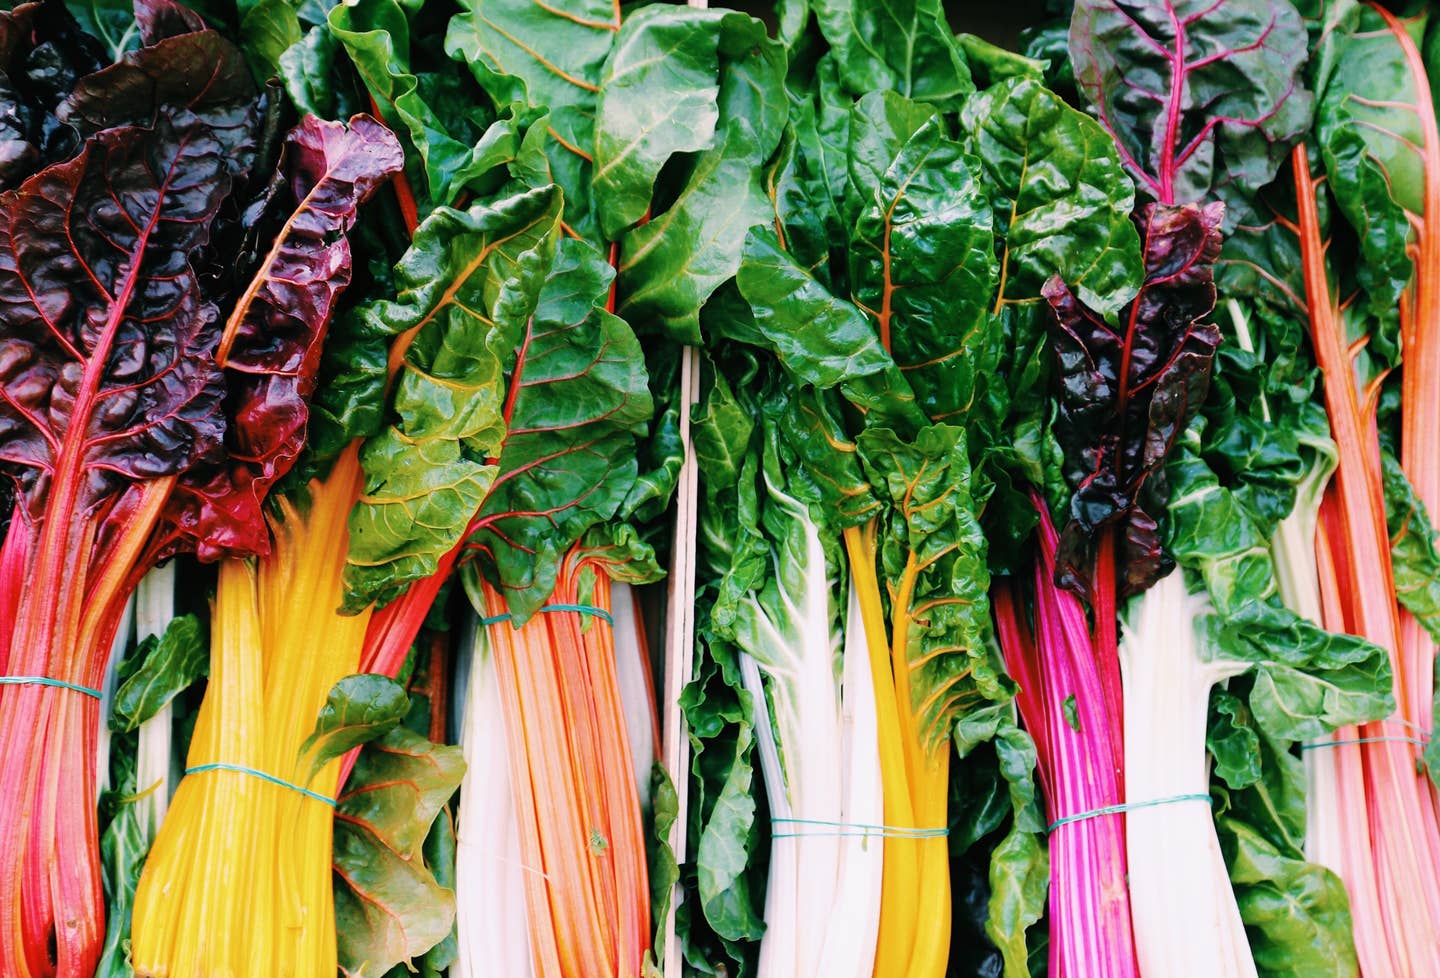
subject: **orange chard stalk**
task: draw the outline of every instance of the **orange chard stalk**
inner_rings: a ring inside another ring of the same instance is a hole
[[[613,628],[605,617],[569,610],[543,611],[517,629],[503,613],[504,597],[486,581],[481,585],[486,608],[496,614],[485,622],[494,655],[511,752],[512,781],[525,865],[533,871],[524,876],[537,978],[638,977],[651,942],[648,877],[638,794],[632,773],[628,735],[616,672]],[[589,561],[572,557],[564,566],[551,599],[553,605],[577,604],[576,581]],[[608,615],[610,607],[609,577],[596,565],[593,605]]]
[[[1440,513],[1440,233],[1430,233],[1440,221],[1440,139],[1428,76],[1420,53],[1402,22],[1381,5],[1371,4],[1384,19],[1405,58],[1416,87],[1415,110],[1423,137],[1420,151],[1424,161],[1423,214],[1409,214],[1415,232],[1409,251],[1416,272],[1409,289],[1400,301],[1402,355],[1401,456],[1403,470],[1429,513]],[[1400,701],[1402,716],[1428,734],[1434,685],[1433,672],[1436,648],[1417,620],[1402,610],[1402,659],[1407,697]]]
[[[1354,356],[1361,346],[1348,343],[1341,311],[1329,282],[1317,203],[1317,182],[1311,174],[1303,144],[1292,153],[1310,337],[1324,377],[1325,402],[1340,461],[1322,508],[1319,551],[1325,627],[1365,637],[1388,651],[1395,672],[1397,703],[1408,702],[1407,671],[1401,667],[1400,625],[1386,525],[1375,411],[1381,377],[1357,390]],[[1440,879],[1435,872],[1438,844],[1427,780],[1416,768],[1410,747],[1394,740],[1394,720],[1364,725],[1358,733],[1374,742],[1330,748],[1328,762],[1335,764],[1342,805],[1366,805],[1368,818],[1342,819],[1338,869],[1350,890],[1362,969],[1367,976],[1440,974]],[[1370,892],[1370,869],[1356,863],[1367,857],[1373,861],[1374,893]],[[1392,953],[1403,963],[1398,970],[1386,964]],[[1352,730],[1338,732],[1337,739],[1354,739]]]

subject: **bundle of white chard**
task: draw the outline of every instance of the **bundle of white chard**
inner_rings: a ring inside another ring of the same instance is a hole
[[[866,629],[855,584],[839,587],[839,539],[832,532],[826,540],[811,507],[786,491],[779,467],[766,465],[760,504],[767,551],[764,572],[730,608],[717,613],[717,630],[736,645],[744,685],[754,704],[758,748],[772,828],[765,910],[767,935],[760,945],[759,974],[771,978],[797,976],[870,975],[878,937],[884,848],[915,847],[918,834],[885,827],[874,687]]]

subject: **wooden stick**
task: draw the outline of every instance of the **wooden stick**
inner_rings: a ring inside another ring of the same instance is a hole
[[[700,362],[699,348],[687,346],[682,351],[680,382],[681,394],[680,432],[684,457],[678,479],[676,521],[668,590],[664,678],[664,755],[666,768],[677,793],[677,816],[670,834],[670,844],[678,864],[685,864],[688,797],[689,741],[679,697],[693,677],[695,616],[698,470],[691,447],[690,413],[699,400]],[[676,880],[665,922],[664,975],[679,977],[683,968],[676,928],[676,912],[683,895],[683,884]]]

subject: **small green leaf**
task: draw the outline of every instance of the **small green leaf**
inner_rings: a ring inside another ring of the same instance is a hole
[[[337,803],[334,840],[334,893],[339,962],[342,973],[351,978],[376,978],[396,965],[420,957],[448,937],[455,921],[455,890],[442,884],[425,858],[424,845],[434,821],[460,784],[466,767],[459,746],[438,746],[400,726],[366,747]]]
[[[1076,696],[1072,692],[1062,703],[1062,712],[1066,723],[1071,729],[1077,733],[1081,733],[1081,726],[1078,714]]]
[[[204,628],[196,615],[188,614],[173,618],[162,635],[147,637],[120,667],[120,684],[116,691],[109,723],[113,731],[130,732],[155,715],[179,693],[209,672],[209,661]]]
[[[308,784],[328,762],[356,747],[385,735],[404,719],[409,707],[409,699],[403,687],[388,677],[374,674],[357,674],[343,677],[332,687],[318,716],[313,731],[301,745],[296,768],[302,772],[302,784]]]

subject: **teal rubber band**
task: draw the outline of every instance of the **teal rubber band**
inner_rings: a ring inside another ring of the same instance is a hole
[[[790,824],[818,826],[832,831],[772,833],[771,838],[838,837],[872,837],[910,839],[943,838],[949,835],[949,828],[915,828],[809,819],[774,818],[771,824]]]
[[[540,607],[539,612],[573,612],[590,615],[602,619],[613,626],[613,617],[603,609],[595,606],[574,604],[556,604]],[[504,613],[490,617],[481,617],[479,620],[482,625],[489,625],[512,620],[512,614]]]
[[[1314,742],[1300,745],[1302,751],[1345,745],[1374,743],[1397,742],[1407,743],[1428,748],[1429,742],[1419,738],[1403,736],[1378,736]]]
[[[335,804],[334,799],[264,772],[238,765],[217,762],[200,765],[186,769],[184,773],[188,775],[218,770],[246,774],[275,785],[287,788],[309,798],[319,801],[333,808]]]
[[[1098,817],[1164,805],[1196,801],[1203,801],[1213,805],[1213,800],[1210,794],[1193,793],[1135,802],[1113,805],[1056,819],[1047,829],[1047,833],[1052,833],[1060,826]]]
[[[100,690],[47,677],[29,676],[2,676],[0,680],[0,685],[36,685],[67,689],[98,699],[103,698]]]

